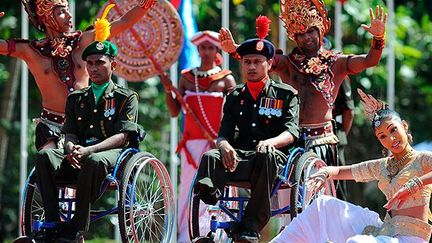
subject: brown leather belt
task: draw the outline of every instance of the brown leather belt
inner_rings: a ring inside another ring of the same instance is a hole
[[[41,118],[54,122],[60,124],[64,124],[65,118],[65,114],[63,114],[51,111],[44,108],[41,113]]]

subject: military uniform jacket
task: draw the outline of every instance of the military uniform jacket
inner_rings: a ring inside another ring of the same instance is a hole
[[[297,139],[300,131],[298,126],[299,118],[299,101],[297,91],[292,87],[283,83],[277,83],[268,79],[256,101],[252,97],[245,83],[238,85],[232,92],[227,95],[223,110],[224,113],[219,133],[219,137],[225,138],[235,148],[239,149],[254,150],[259,141],[275,137],[286,131],[290,132]],[[289,146],[278,149],[287,154]]]
[[[126,132],[138,132],[137,120],[138,114],[138,96],[135,92],[115,85],[111,80],[110,83],[99,100],[98,104],[95,104],[95,98],[91,86],[74,92],[69,95],[67,100],[65,113],[66,117],[65,123],[61,131],[66,134],[75,134],[78,138],[78,144],[85,146],[89,146],[101,142],[107,138],[116,134]]]

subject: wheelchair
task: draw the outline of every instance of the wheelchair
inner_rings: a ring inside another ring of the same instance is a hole
[[[107,215],[117,215],[122,242],[170,242],[175,224],[175,202],[173,190],[169,175],[162,162],[148,152],[140,152],[135,148],[126,148],[121,153],[112,172],[108,174],[100,189],[99,198],[107,191],[115,190],[117,205],[109,209],[99,210],[91,209],[89,221],[93,222]],[[28,178],[24,190],[20,224],[21,230],[21,235],[29,236],[40,230],[54,227],[53,223],[45,222],[43,205],[35,174],[34,167]],[[58,181],[59,197],[59,213],[62,221],[67,222],[72,218],[75,206],[74,185],[69,182]]]
[[[313,152],[307,152],[302,148],[293,148],[290,152],[288,156],[287,162],[275,180],[271,194],[272,209],[271,216],[285,214],[289,214],[292,220],[295,216],[303,210],[317,197],[324,194],[329,195],[336,196],[336,191],[333,181],[327,180],[323,188],[317,192],[308,191],[306,181],[309,176],[314,173],[320,168],[326,166],[326,163],[322,160]],[[200,199],[193,194],[193,184],[189,193],[189,233],[191,241],[197,243],[232,242],[234,236],[232,230],[235,224],[239,223],[243,217],[245,206],[250,197],[244,196],[238,196],[236,192],[236,188],[248,188],[247,183],[230,182],[225,188],[224,192],[216,206],[208,206],[207,211],[210,216],[211,214],[210,228],[204,229],[203,225],[208,223],[199,218],[200,204]],[[284,205],[280,205],[277,195],[290,188],[289,204],[287,201]]]

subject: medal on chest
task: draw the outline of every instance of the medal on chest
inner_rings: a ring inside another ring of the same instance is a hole
[[[109,117],[114,115],[115,113],[116,108],[115,99],[112,98],[110,99],[105,100],[105,106],[104,113],[104,117],[108,118]]]
[[[262,97],[260,101],[259,111],[259,115],[263,115],[268,116],[272,115],[277,117],[281,117],[282,115],[282,110],[283,102],[282,100],[270,98]]]

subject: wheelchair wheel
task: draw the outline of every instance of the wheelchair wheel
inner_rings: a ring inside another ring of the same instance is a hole
[[[119,221],[121,237],[123,242],[162,242],[169,243],[173,232],[175,211],[174,194],[170,179],[167,171],[162,163],[151,154],[145,152],[141,152],[136,154],[128,161],[123,173],[120,188],[119,215]]]
[[[290,214],[292,218],[296,217],[298,213],[305,209],[312,201],[320,195],[325,194],[334,196],[334,186],[332,186],[332,182],[327,181],[326,185],[319,191],[315,192],[308,191],[306,185],[306,181],[308,177],[314,173],[320,168],[326,166],[325,162],[319,158],[315,153],[311,152],[305,152],[299,159],[296,165],[295,170],[295,183],[292,189],[290,197],[290,205],[292,205]]]
[[[20,219],[21,234],[25,236],[29,236],[32,232],[33,222],[34,219],[44,220],[45,216],[45,212],[43,207],[42,198],[39,190],[36,183],[36,176],[33,169],[30,173],[27,180],[25,187],[24,194],[23,203],[21,211],[21,221]]]
[[[210,242],[229,243],[233,240],[228,236],[224,230],[220,229],[217,230],[216,233],[210,233],[210,224],[211,216],[215,216],[218,221],[222,221],[226,222],[230,220],[229,216],[222,212],[218,205],[212,206],[206,205],[207,209],[206,213],[208,217],[204,217],[200,216],[200,206],[205,205],[201,202],[199,198],[193,194],[193,184],[191,187],[189,194],[188,212],[189,234],[191,242]],[[230,196],[237,196],[237,189],[230,186]],[[238,204],[234,202],[229,202],[232,204]],[[211,234],[211,237],[207,234]]]

